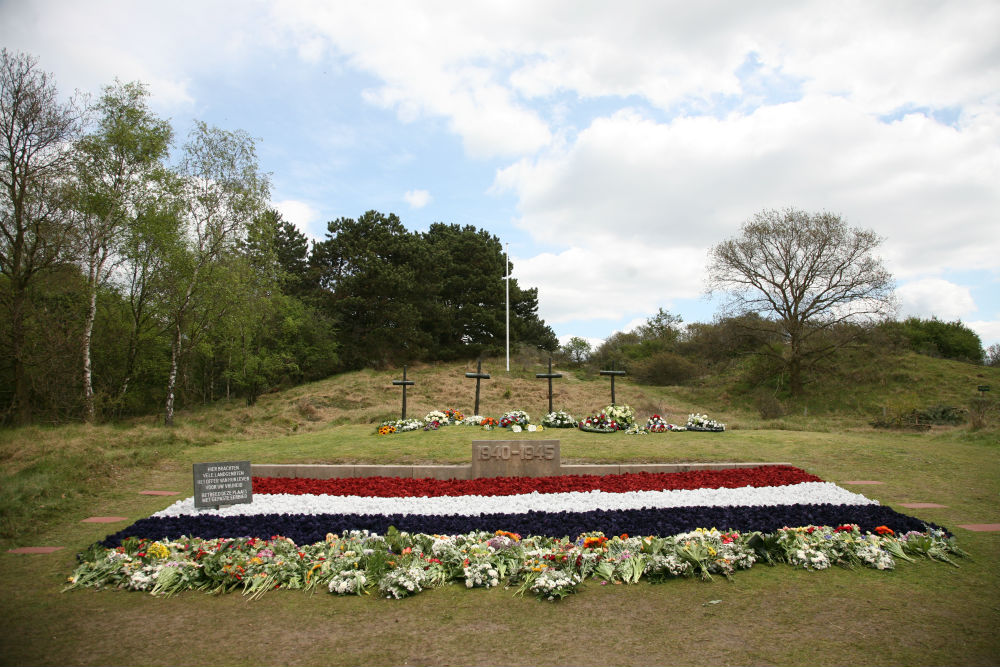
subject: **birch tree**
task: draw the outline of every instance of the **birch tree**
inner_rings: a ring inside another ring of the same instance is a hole
[[[84,417],[87,422],[94,419],[94,396],[91,362],[91,343],[99,289],[126,255],[124,246],[129,230],[157,192],[152,182],[163,174],[162,161],[166,158],[172,135],[170,124],[152,114],[146,104],[148,93],[142,83],[116,83],[106,88],[95,108],[98,118],[94,131],[81,138],[77,143],[75,176],[80,218],[78,251],[88,288],[88,297],[81,344]]]
[[[170,262],[175,289],[170,309],[169,321],[172,331],[171,358],[165,409],[165,424],[173,425],[178,374],[182,356],[220,313],[198,309],[198,298],[217,276],[223,260],[229,255],[237,253],[254,218],[263,210],[268,197],[269,185],[267,177],[260,173],[253,139],[243,131],[226,131],[198,122],[190,134],[178,171],[186,228],[184,249]],[[229,298],[241,298],[237,290]],[[225,310],[224,301],[216,307]]]

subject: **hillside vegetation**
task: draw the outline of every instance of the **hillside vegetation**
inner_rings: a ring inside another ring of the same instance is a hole
[[[93,495],[101,486],[125,484],[151,467],[188,465],[198,448],[213,446],[214,456],[248,457],[251,450],[255,460],[315,462],[460,462],[466,459],[468,442],[475,437],[494,437],[476,429],[447,429],[431,434],[400,434],[386,439],[373,435],[379,422],[400,417],[401,391],[391,383],[402,375],[399,370],[378,371],[367,369],[338,375],[283,391],[264,394],[252,407],[240,400],[224,401],[178,413],[178,424],[170,429],[157,423],[158,417],[138,418],[111,425],[34,426],[0,430],[0,466],[5,482],[0,492],[0,538],[11,538],[34,530]],[[734,431],[754,430],[829,433],[852,431],[879,433],[869,425],[873,418],[941,405],[966,409],[976,397],[978,384],[1000,389],[1000,369],[903,353],[890,365],[865,366],[861,364],[834,377],[796,403],[786,402],[781,418],[762,418],[754,395],[741,390],[738,368],[685,387],[640,386],[626,377],[616,380],[616,402],[632,405],[640,422],[657,413],[672,422],[683,424],[691,412],[707,413]],[[493,376],[481,386],[480,413],[496,417],[508,410],[525,409],[537,424],[547,411],[547,382],[534,376],[545,369],[539,355],[516,355],[507,374],[503,358],[484,359],[483,370]],[[428,411],[455,408],[471,416],[476,382],[463,374],[476,368],[473,361],[416,365],[408,369],[408,377],[417,383],[408,389],[408,416],[422,418]],[[589,369],[555,369],[565,376],[553,381],[554,406],[579,419],[610,404],[610,381]],[[563,454],[583,460],[665,460],[657,448],[621,434],[603,436],[615,449],[588,450],[594,435],[560,430],[557,436],[568,441]],[[985,429],[973,430],[967,423],[934,427],[933,433],[981,441],[997,441],[996,413]],[[669,460],[692,460],[689,452],[671,451]],[[740,456],[739,450],[719,450],[718,456]]]

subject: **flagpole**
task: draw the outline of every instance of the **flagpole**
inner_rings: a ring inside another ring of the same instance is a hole
[[[505,246],[505,270],[506,296],[505,300],[506,308],[506,370],[509,374],[510,366],[510,288],[510,272],[508,254],[509,256],[509,242]]]

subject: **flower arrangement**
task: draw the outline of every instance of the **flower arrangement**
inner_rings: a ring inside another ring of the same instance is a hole
[[[439,425],[445,425],[451,422],[450,421],[446,413],[441,411],[430,411],[424,418],[425,424],[431,424],[436,422]]]
[[[605,407],[603,412],[612,420],[619,424],[621,428],[625,429],[630,425],[635,422],[635,414],[633,409],[628,405],[610,405]]]
[[[693,431],[716,432],[721,432],[725,430],[725,425],[709,418],[707,415],[694,413],[688,416],[688,420],[686,426],[688,430]]]
[[[485,418],[481,416],[476,415],[466,417],[460,421],[461,425],[472,426],[481,426],[483,421]]]
[[[457,410],[453,409],[449,409],[444,412],[447,420],[450,424],[454,424],[463,422],[464,418],[463,413]]]
[[[499,422],[497,419],[490,417],[482,418],[480,423],[483,429],[488,431],[493,429],[499,426]]]
[[[654,414],[647,420],[645,428],[649,433],[660,433],[670,431],[684,431],[688,428],[669,423],[658,414]]]
[[[550,428],[575,428],[577,423],[570,414],[563,411],[556,411],[545,415],[542,420],[542,426]]]
[[[524,410],[512,410],[503,414],[499,421],[499,427],[506,428],[515,425],[522,427],[527,426],[530,421],[529,415]]]
[[[623,432],[628,435],[648,435],[648,431],[637,423],[633,423]]]
[[[424,427],[425,423],[421,420],[417,419],[408,419],[404,420],[389,420],[381,422],[377,430],[377,435],[387,435],[395,433],[418,430]]]
[[[589,416],[579,422],[579,426],[580,430],[588,432],[605,433],[612,433],[620,429],[619,424],[602,412],[594,415]]]
[[[966,556],[943,531],[932,529],[898,535],[863,532],[855,525],[784,528],[768,534],[701,529],[669,536],[606,536],[599,532],[585,533],[575,540],[480,531],[448,536],[401,532],[391,528],[384,537],[367,531],[349,531],[312,544],[298,545],[288,538],[209,538],[183,537],[171,542],[129,538],[115,548],[92,547],[82,555],[64,590],[84,588],[124,588],[166,597],[190,589],[217,593],[240,591],[252,600],[278,588],[311,591],[324,589],[335,595],[360,595],[376,590],[384,597],[398,599],[453,582],[469,587],[518,586],[517,594],[531,593],[542,600],[557,600],[577,591],[579,584],[590,577],[606,583],[635,583],[644,578],[655,582],[680,577],[698,577],[708,580],[716,573],[730,578],[735,571],[748,569],[760,561],[818,570],[836,565],[884,570],[895,568],[896,559],[910,561],[920,557],[954,564],[952,558]]]

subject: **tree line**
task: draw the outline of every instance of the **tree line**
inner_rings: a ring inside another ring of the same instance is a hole
[[[337,371],[421,360],[471,357],[504,349],[504,280],[510,269],[498,238],[476,227],[437,223],[424,233],[409,232],[395,215],[369,211],[358,218],[330,221],[325,239],[314,243],[269,205],[270,182],[257,161],[254,141],[247,133],[196,123],[177,152],[171,124],[150,111],[145,85],[115,81],[95,100],[61,99],[54,82],[31,55],[0,51],[0,387],[0,422],[22,424],[34,421],[95,420],[162,411],[164,422],[171,425],[177,406],[235,396],[251,402],[269,388],[321,378]],[[555,334],[537,315],[537,288],[524,288],[510,278],[511,342],[557,349]]]

